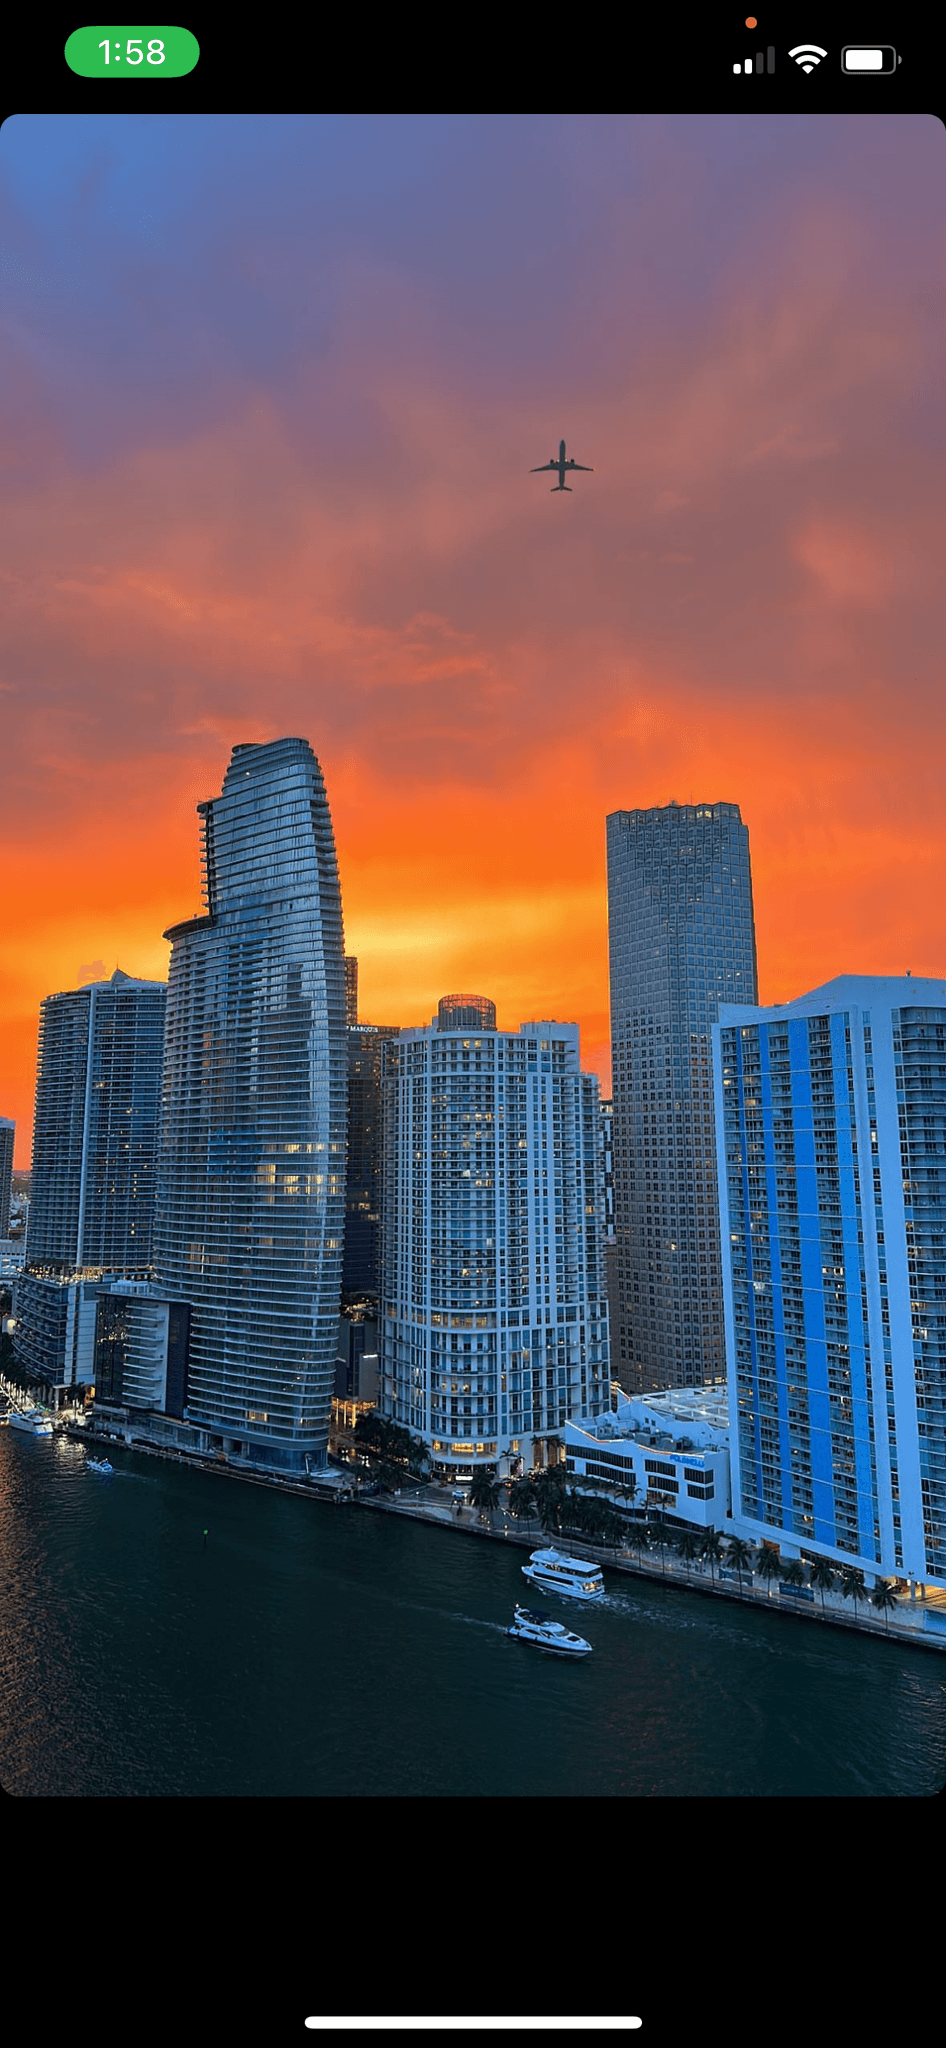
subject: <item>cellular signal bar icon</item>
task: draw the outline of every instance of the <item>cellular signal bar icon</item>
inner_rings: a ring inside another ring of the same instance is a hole
[[[758,52],[755,57],[754,64],[752,58],[747,59],[742,63],[734,63],[733,72],[737,75],[744,74],[748,75],[754,72],[761,74],[763,70],[763,52]],[[769,73],[773,73],[775,69],[775,47],[769,47],[765,54],[765,70]]]

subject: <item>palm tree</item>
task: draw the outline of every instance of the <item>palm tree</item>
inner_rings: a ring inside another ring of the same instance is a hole
[[[700,1546],[700,1555],[709,1558],[711,1565],[711,1572],[712,1582],[715,1587],[715,1563],[723,1556],[723,1550],[721,1538],[715,1528],[710,1528],[704,1537]]]
[[[700,1540],[696,1533],[693,1529],[686,1529],[677,1534],[675,1547],[687,1566],[690,1566],[699,1553],[700,1545]]]
[[[646,1523],[639,1521],[632,1524],[629,1533],[632,1546],[637,1552],[640,1561],[642,1561],[643,1550],[649,1546],[651,1533]]]
[[[542,1505],[543,1501],[553,1503],[560,1521],[566,1490],[566,1476],[564,1466],[560,1465],[556,1467],[547,1466],[536,1473],[533,1481],[541,1520]]]
[[[569,1528],[576,1532],[586,1529],[590,1524],[590,1518],[593,1512],[591,1504],[585,1502],[575,1490],[567,1490],[562,1495],[561,1504],[560,1525],[563,1529]]]
[[[383,1442],[388,1455],[395,1461],[403,1464],[412,1476],[419,1478],[424,1474],[430,1461],[430,1454],[423,1442],[413,1436],[406,1427],[393,1422],[381,1425],[385,1432]]]
[[[885,1624],[885,1632],[889,1634],[888,1613],[889,1609],[895,1607],[898,1603],[897,1581],[886,1579],[878,1579],[871,1595],[871,1605],[883,1611]]]
[[[509,1495],[509,1506],[511,1514],[518,1520],[531,1521],[536,1511],[537,1500],[535,1484],[528,1478],[521,1478],[512,1484]]]
[[[378,1458],[371,1468],[370,1483],[381,1493],[392,1494],[398,1489],[403,1476],[402,1470],[387,1459]]]
[[[728,1566],[732,1566],[737,1572],[741,1592],[743,1570],[752,1570],[752,1553],[751,1546],[742,1539],[734,1536],[728,1540],[726,1555],[726,1562]]]
[[[661,1556],[662,1572],[665,1573],[665,1554],[670,1542],[670,1532],[659,1510],[652,1518],[651,1532],[652,1540],[660,1551]]]
[[[803,1587],[806,1583],[805,1569],[800,1559],[792,1558],[787,1561],[782,1570],[781,1576],[783,1582],[796,1587]]]
[[[755,1569],[758,1575],[769,1581],[768,1596],[771,1597],[771,1580],[782,1575],[782,1563],[777,1548],[763,1542],[760,1549]]]
[[[637,1490],[637,1484],[636,1479],[632,1471],[627,1471],[622,1479],[614,1489],[622,1499],[626,1501],[628,1505],[632,1503]]]
[[[369,1451],[380,1451],[383,1439],[383,1422],[377,1411],[373,1409],[359,1414],[355,1422],[353,1436],[359,1447]]]
[[[836,1568],[830,1561],[822,1557],[817,1557],[809,1566],[809,1578],[811,1585],[817,1587],[820,1591],[823,1616],[825,1611],[825,1604],[824,1599],[825,1591],[833,1586],[836,1575]]]
[[[859,1568],[848,1566],[843,1566],[841,1576],[841,1590],[844,1598],[852,1598],[855,1605],[855,1618],[858,1599],[866,1597],[866,1592],[863,1571]]]
[[[573,1491],[577,1494],[596,1494],[604,1488],[605,1482],[595,1476],[575,1471],[571,1476],[571,1483]]]
[[[425,1477],[431,1464],[431,1454],[427,1446],[419,1439],[405,1432],[407,1438],[406,1459],[410,1472],[421,1481]]]
[[[605,1505],[603,1509],[601,1529],[601,1540],[610,1547],[616,1548],[624,1542],[625,1527],[622,1516],[612,1507]]]
[[[499,1488],[495,1478],[495,1467],[485,1466],[473,1469],[469,1495],[471,1505],[480,1509],[482,1515],[496,1508],[499,1498]]]
[[[373,1409],[362,1413],[356,1420],[353,1434],[356,1448],[370,1459],[377,1459],[381,1465],[401,1466],[400,1479],[409,1476],[420,1483],[430,1462],[430,1454],[426,1446],[403,1426],[388,1420]]]
[[[572,1492],[567,1497],[568,1508],[566,1514],[566,1520],[591,1542],[603,1541],[603,1533],[610,1511],[606,1502],[599,1500],[586,1500],[579,1494]]]
[[[589,1521],[588,1526],[591,1533],[591,1540],[597,1543],[606,1543],[610,1540],[608,1532],[612,1529],[617,1518],[614,1510],[607,1501],[599,1501],[589,1504]]]
[[[537,1486],[538,1504],[538,1517],[543,1533],[547,1535],[556,1535],[560,1533],[563,1508],[563,1490],[545,1485],[540,1490]]]

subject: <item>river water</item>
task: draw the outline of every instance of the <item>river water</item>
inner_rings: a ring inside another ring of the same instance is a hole
[[[91,1474],[82,1444],[0,1429],[0,1783],[13,1796],[721,1796],[930,1796],[946,1783],[946,1657],[606,1571],[607,1602],[591,1609],[543,1594],[541,1604],[594,1643],[594,1655],[575,1664],[548,1656],[503,1634],[524,1591],[523,1551],[435,1525],[279,1493],[112,1447],[113,1477]]]

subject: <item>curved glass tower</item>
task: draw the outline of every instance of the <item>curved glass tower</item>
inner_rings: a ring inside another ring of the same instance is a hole
[[[193,1304],[185,1419],[231,1455],[292,1469],[325,1463],[341,1292],[346,1178],[347,1048],[341,900],[333,834],[322,772],[307,740],[289,738],[234,747],[220,798],[201,804],[205,913],[166,932],[171,941],[155,1252],[162,1288]]]

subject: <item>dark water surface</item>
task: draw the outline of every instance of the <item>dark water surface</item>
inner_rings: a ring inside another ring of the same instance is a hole
[[[15,1796],[619,1795],[932,1795],[946,1782],[946,1657],[764,1613],[607,1571],[608,1602],[592,1609],[544,1595],[542,1605],[592,1640],[595,1654],[577,1665],[550,1657],[503,1634],[523,1589],[524,1551],[390,1515],[308,1501],[112,1448],[113,1478],[90,1474],[82,1444],[36,1439],[0,1429],[0,1783]]]

